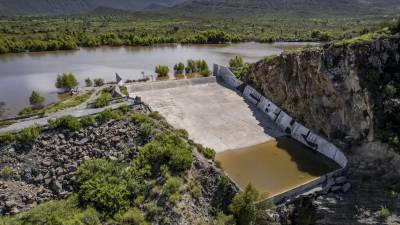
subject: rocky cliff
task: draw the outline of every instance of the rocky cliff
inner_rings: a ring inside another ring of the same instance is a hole
[[[306,126],[337,144],[345,151],[349,158],[349,167],[346,173],[353,186],[352,191],[345,194],[335,193],[315,199],[311,202],[302,200],[296,207],[292,207],[292,212],[290,222],[297,224],[390,224],[397,218],[400,210],[399,198],[400,186],[399,180],[400,172],[399,141],[400,123],[400,37],[392,37],[358,44],[344,45],[328,45],[323,47],[288,53],[273,57],[269,57],[252,65],[249,73],[243,75],[242,79],[254,87]],[[382,208],[388,207],[391,216],[383,218],[377,216]],[[305,206],[311,209],[312,213],[303,213]]]
[[[322,135],[332,139],[370,141],[383,138],[379,135],[384,131],[391,132],[392,137],[398,131],[400,120],[395,116],[399,111],[399,105],[400,79],[400,47],[399,38],[379,40],[370,43],[350,46],[328,46],[323,48],[311,49],[295,53],[284,54],[280,56],[266,59],[252,65],[251,72],[241,78],[251,84],[277,104],[285,109],[293,116],[306,125]],[[392,123],[390,128],[388,123]]]

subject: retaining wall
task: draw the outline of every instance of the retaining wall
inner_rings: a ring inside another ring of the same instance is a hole
[[[348,161],[343,152],[334,145],[318,135],[312,132],[312,131],[296,121],[289,115],[272,102],[255,90],[255,89],[241,81],[235,77],[228,67],[218,65],[214,65],[214,75],[221,81],[231,88],[240,92],[246,100],[257,106],[263,113],[276,123],[277,126],[289,136],[302,143],[311,149],[318,152],[334,161],[342,168],[308,183],[297,187],[283,193],[273,196],[275,202],[280,202],[286,199],[288,199],[301,194],[325,182],[330,178],[342,172],[347,165]]]

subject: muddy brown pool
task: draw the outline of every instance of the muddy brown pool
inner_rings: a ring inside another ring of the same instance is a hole
[[[225,151],[216,155],[216,160],[220,162],[222,167],[231,178],[236,181],[239,186],[243,188],[250,183],[257,188],[264,197],[272,196],[291,189],[303,184],[307,183],[323,175],[333,171],[339,168],[337,164],[321,155],[309,149],[300,143],[293,139],[288,137],[283,137],[275,140],[244,148]]]

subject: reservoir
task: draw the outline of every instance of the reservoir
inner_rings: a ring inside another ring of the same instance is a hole
[[[221,166],[228,175],[243,189],[250,183],[261,193],[263,197],[273,196],[307,183],[339,168],[337,164],[323,156],[314,152],[292,138],[284,137],[280,137],[275,140],[266,142],[248,147],[225,151],[216,155],[216,160],[220,162]]]
[[[207,61],[210,67],[215,63],[223,65],[227,65],[229,59],[237,55],[242,57],[248,62],[254,62],[259,60],[266,56],[279,54],[285,49],[308,45],[313,43],[283,43],[265,44],[248,42],[250,43],[221,44],[209,45],[182,45],[176,44],[160,45],[145,47],[116,47],[84,48],[74,51],[65,51],[30,53],[0,55],[0,101],[5,102],[7,107],[9,116],[14,114],[24,107],[28,105],[28,98],[34,89],[46,97],[46,102],[50,103],[57,100],[57,90],[54,85],[57,75],[62,73],[73,72],[82,86],[85,78],[102,78],[109,82],[115,80],[115,73],[117,73],[125,80],[142,78],[143,74],[148,75],[153,75],[155,66],[160,65],[166,65],[170,67],[170,71],[172,71],[173,65],[180,62],[186,63],[187,59],[203,59]]]

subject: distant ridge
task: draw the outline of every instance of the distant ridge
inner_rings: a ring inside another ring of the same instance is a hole
[[[152,8],[161,8],[158,6],[163,6],[168,7],[183,2],[183,0],[0,0],[0,15],[12,16],[13,15],[57,15],[80,14],[85,14],[94,11],[98,11],[111,8],[118,10],[131,11],[139,11],[144,9],[148,10]]]
[[[189,0],[175,6],[174,7],[175,10],[188,13],[197,12],[222,13],[226,14],[233,13],[252,13],[285,14],[307,16],[320,14],[325,15],[349,15],[374,14],[381,14],[387,12],[400,12],[400,0]]]
[[[109,12],[113,14],[118,12],[117,10],[124,10],[119,12],[133,11],[162,11],[192,15],[196,15],[215,13],[229,14],[252,13],[290,15],[310,16],[315,15],[358,15],[383,14],[389,12],[400,12],[400,0],[0,0],[0,15],[56,15],[79,14],[86,14],[91,12],[103,14]]]

